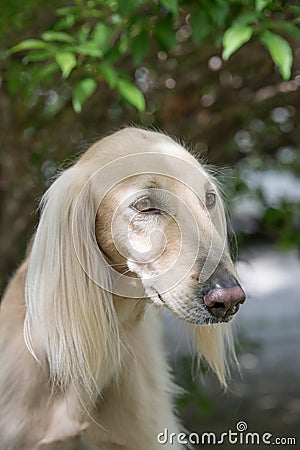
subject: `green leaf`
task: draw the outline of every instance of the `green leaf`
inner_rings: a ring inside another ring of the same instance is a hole
[[[291,71],[292,63],[293,59],[292,50],[288,42],[283,38],[277,34],[267,30],[261,33],[259,37],[264,46],[267,48],[274,62],[278,67],[284,80],[288,80],[291,75]]]
[[[95,27],[92,34],[92,40],[101,50],[105,51],[110,45],[109,40],[113,32],[112,28],[102,23],[98,23]]]
[[[199,9],[196,10],[196,11],[192,13],[190,22],[192,31],[192,38],[196,46],[200,46],[209,33],[210,29],[210,23],[206,13],[205,10]]]
[[[288,9],[294,13],[292,14],[294,14],[299,17],[300,15],[300,6],[291,5]]]
[[[178,0],[160,0],[160,4],[170,11],[172,14],[177,15],[178,13]]]
[[[125,79],[120,79],[117,84],[117,89],[124,99],[131,104],[139,111],[141,112],[145,110],[145,101],[144,97],[142,93],[134,84],[129,81]]]
[[[118,74],[114,67],[107,63],[103,63],[99,65],[99,69],[105,80],[107,82],[111,89],[113,89],[116,87],[118,80]]]
[[[162,48],[167,51],[171,50],[175,46],[177,42],[175,30],[173,29],[173,25],[171,21],[170,20],[166,20],[164,21],[159,22],[156,24],[155,33],[157,38]]]
[[[256,0],[255,3],[255,9],[259,12],[263,11],[268,4],[269,2],[269,0]]]
[[[58,30],[66,29],[70,29],[74,24],[76,20],[76,17],[73,15],[68,15],[64,17],[63,17],[56,22],[55,24],[55,28]]]
[[[41,40],[35,39],[29,39],[27,40],[21,41],[20,43],[12,47],[9,51],[9,53],[15,53],[17,52],[30,50],[43,49],[47,48],[49,44],[48,44]]]
[[[106,53],[105,58],[105,62],[108,63],[112,63],[112,64],[116,63],[121,59],[122,55],[120,51],[119,46],[116,46],[112,48]]]
[[[144,31],[138,34],[138,35],[131,39],[130,44],[132,55],[133,61],[136,66],[141,63],[141,62],[147,54],[149,50],[150,46],[150,39],[149,34]]]
[[[224,25],[229,9],[229,3],[228,1],[220,0],[214,0],[214,2],[206,2],[210,4],[209,5],[207,10],[210,13],[211,19],[215,26],[219,29]]]
[[[66,16],[71,14],[75,12],[76,12],[77,9],[76,6],[66,6],[68,7],[63,7],[56,9],[56,15],[61,16]]]
[[[127,17],[131,15],[133,11],[139,7],[145,1],[143,0],[119,0],[117,1],[118,5],[118,13],[123,17]]]
[[[53,53],[47,49],[43,50],[37,51],[32,51],[23,58],[22,61],[23,62],[26,64],[30,63],[31,62],[36,62],[45,61],[49,60],[53,58]]]
[[[47,65],[40,68],[39,69],[39,75],[40,79],[44,82],[46,78],[47,78],[57,71],[58,69],[57,65],[53,62],[54,63],[47,64]]]
[[[273,21],[272,24],[271,23],[273,29],[276,29],[284,31],[286,33],[287,33],[294,38],[300,40],[300,31],[299,27],[298,27],[292,23],[283,21]]]
[[[103,55],[103,53],[93,41],[89,41],[87,42],[82,44],[75,47],[74,46],[74,51],[82,55],[94,57],[95,58],[104,56]]]
[[[235,22],[234,20],[234,25],[247,25],[251,23],[255,23],[259,18],[259,14],[256,12],[249,12],[242,14],[236,18]]]
[[[72,52],[60,52],[55,55],[55,59],[62,72],[63,78],[67,78],[70,74],[72,70],[76,67],[77,63],[75,56]]]
[[[224,60],[228,60],[230,56],[244,44],[249,41],[252,36],[253,32],[252,27],[246,25],[238,24],[231,27],[224,33],[223,40],[223,51],[222,56]]]
[[[81,112],[84,102],[95,92],[97,85],[96,81],[92,78],[85,78],[80,81],[74,88],[72,94],[72,102],[74,110],[74,111],[78,113]]]
[[[69,34],[64,32],[52,31],[47,31],[42,34],[42,39],[45,41],[50,42],[55,41],[60,42],[69,43],[71,44],[75,42],[75,41],[74,37]]]
[[[128,34],[127,32],[123,32],[120,37],[119,42],[119,46],[118,46],[120,53],[120,54],[125,55],[123,54],[127,53],[129,46],[129,41]]]
[[[80,43],[84,43],[88,40],[90,32],[90,28],[87,24],[83,24],[77,32],[77,36]]]

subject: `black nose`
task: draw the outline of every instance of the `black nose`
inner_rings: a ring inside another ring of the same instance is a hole
[[[226,318],[233,315],[238,311],[240,304],[244,303],[245,299],[245,294],[240,285],[234,276],[230,275],[231,276],[222,277],[216,276],[212,278],[211,283],[211,288],[209,292],[205,295],[204,299],[204,303],[212,315],[218,318]]]

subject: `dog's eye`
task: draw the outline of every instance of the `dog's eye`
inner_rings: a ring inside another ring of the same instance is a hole
[[[160,213],[160,210],[156,207],[152,198],[147,196],[143,196],[135,201],[130,206],[137,211],[143,213]]]
[[[211,208],[215,205],[216,201],[216,194],[213,192],[207,192],[206,195],[205,199],[205,203],[207,208]]]

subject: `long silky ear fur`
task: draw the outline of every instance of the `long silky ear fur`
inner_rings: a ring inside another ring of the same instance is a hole
[[[71,385],[75,388],[87,405],[93,403],[98,393],[98,381],[101,375],[113,370],[118,370],[120,345],[118,324],[109,288],[108,274],[103,259],[99,258],[99,252],[95,237],[95,220],[97,209],[96,201],[93,195],[91,185],[82,180],[82,166],[80,171],[74,166],[63,173],[48,190],[41,201],[42,212],[30,256],[25,291],[27,309],[24,330],[25,340],[30,350],[34,353],[36,344],[31,329],[37,330],[45,349],[53,386],[65,390]],[[99,278],[102,286],[108,287],[107,291],[91,279],[90,268],[97,268]]]

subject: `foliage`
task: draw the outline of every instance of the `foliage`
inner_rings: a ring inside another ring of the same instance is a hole
[[[188,410],[192,410],[196,417],[200,417],[201,419],[208,418],[212,412],[212,405],[210,400],[203,390],[203,388],[199,382],[198,372],[199,368],[191,368],[191,355],[185,356],[181,355],[179,360],[174,360],[172,365],[174,372],[176,375],[176,383],[183,388],[183,390],[178,397],[176,403],[176,407],[181,414]],[[209,372],[207,365],[204,361],[200,367],[200,373],[207,375]]]
[[[239,240],[242,241],[254,235],[256,239],[260,236],[265,241],[275,242],[279,249],[284,250],[297,247],[300,252],[300,154],[297,142],[279,145],[273,155],[266,152],[270,136],[276,141],[282,133],[291,133],[291,129],[298,127],[296,110],[290,105],[273,108],[270,117],[263,121],[255,119],[249,123],[247,129],[238,131],[235,135],[235,145],[245,156],[235,166],[232,177],[227,185],[233,201],[231,205],[234,227],[238,235]]]
[[[265,192],[265,181],[272,173],[278,186],[290,175],[292,184],[300,175],[299,144],[300,140],[299,111],[300,73],[299,6],[287,1],[226,0],[134,1],[111,2],[95,0],[79,1],[54,0],[48,3],[43,0],[11,0],[3,5],[0,16],[0,108],[4,111],[0,126],[0,208],[0,246],[2,257],[0,263],[0,287],[4,285],[23,256],[38,217],[32,213],[39,199],[63,161],[73,160],[75,154],[98,138],[126,124],[136,123],[144,127],[154,126],[181,138],[213,164],[236,166],[225,182],[231,190],[230,209],[233,213],[234,228],[241,242],[256,242],[257,236],[276,243],[282,248],[299,245],[299,202],[289,195],[284,186],[276,203]],[[287,77],[291,61],[291,55],[279,37],[293,47],[293,62],[291,80],[285,81],[265,49],[268,40],[273,44],[272,53],[284,70]],[[42,47],[14,52],[7,50],[29,40],[25,45]],[[38,57],[46,48],[54,50],[46,59]],[[249,28],[252,36],[247,43],[230,55],[249,35]],[[101,44],[96,49],[89,43],[95,39]],[[220,59],[223,51],[228,60]],[[300,192],[298,184],[293,192]]]
[[[188,142],[213,164],[236,166],[225,178],[234,229],[241,244],[257,243],[257,238],[262,237],[264,242],[274,242],[282,249],[300,246],[300,203],[299,198],[300,160],[299,91],[300,87],[299,2],[262,0],[85,0],[52,0],[9,0],[2,7],[0,17],[0,57],[1,73],[0,108],[4,111],[0,126],[1,161],[0,190],[1,219],[0,224],[0,288],[4,286],[24,255],[37,219],[33,211],[39,198],[62,161],[73,159],[76,153],[95,139],[125,124],[136,122],[144,126],[154,125]],[[215,409],[198,384],[190,382],[190,363],[179,362],[178,372],[184,387],[194,395],[181,397],[177,402],[180,409],[192,408],[203,421]],[[282,81],[278,73],[286,80],[292,68],[292,81]],[[267,182],[276,195],[275,199],[266,188]],[[294,51],[293,68],[291,46]]]
[[[263,0],[125,0],[71,0],[68,6],[61,6],[59,1],[55,1],[55,8],[50,22],[40,32],[30,36],[13,45],[8,54],[22,53],[22,62],[27,65],[25,81],[10,75],[9,84],[11,91],[23,90],[24,94],[33,92],[35,88],[41,84],[54,85],[57,81],[57,72],[61,72],[62,82],[70,85],[73,107],[76,112],[80,112],[83,105],[104,82],[122,98],[140,111],[145,111],[145,102],[143,92],[132,80],[132,71],[155,52],[162,51],[175,54],[182,41],[190,41],[196,48],[204,44],[208,39],[214,41],[216,48],[223,46],[222,59],[226,60],[243,45],[251,40],[262,42],[285,80],[290,78],[293,59],[291,47],[287,39],[300,39],[300,31],[297,27],[300,17],[300,8],[285,1]]]

